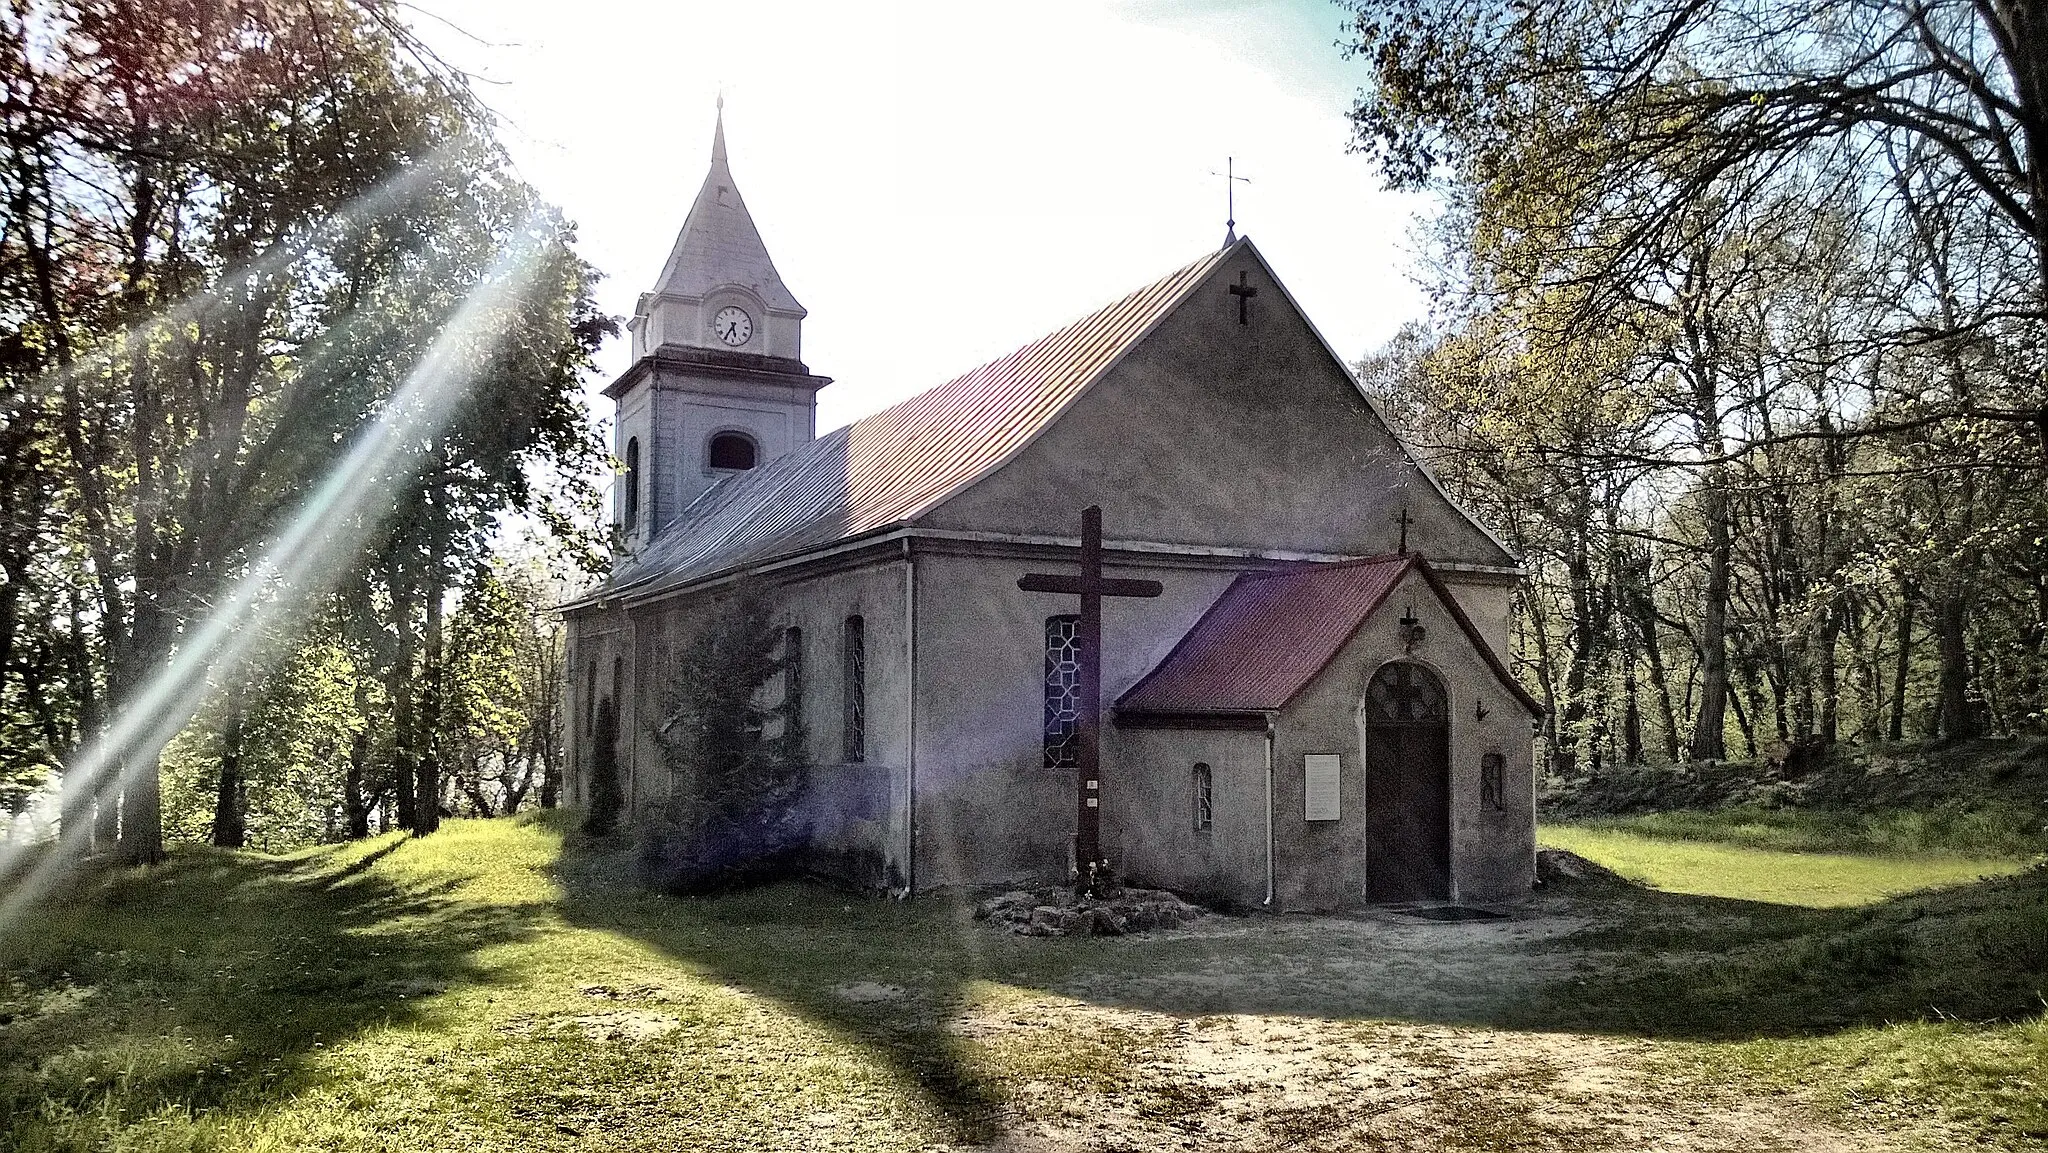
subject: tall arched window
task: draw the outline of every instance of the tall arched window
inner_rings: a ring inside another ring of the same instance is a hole
[[[782,711],[785,737],[801,734],[803,718],[803,634],[801,628],[789,627],[784,632],[782,661],[783,691]]]
[[[625,486],[622,517],[623,526],[628,532],[636,528],[639,511],[641,482],[640,471],[640,446],[636,437],[627,442],[625,457]]]
[[[743,434],[732,432],[724,432],[713,437],[708,448],[708,463],[710,468],[720,470],[746,470],[754,468],[759,460],[755,443]]]
[[[865,650],[864,619],[857,614],[845,618],[842,637],[843,655],[843,760],[847,763],[861,763],[865,761]]]
[[[1211,768],[1207,763],[1198,762],[1192,768],[1191,777],[1192,827],[1197,832],[1208,832],[1213,826],[1213,780]]]
[[[1072,768],[1079,764],[1078,720],[1080,711],[1078,629],[1079,617],[1072,615],[1058,615],[1046,618],[1043,693],[1043,763],[1046,768]]]
[[[596,659],[588,661],[582,718],[583,730],[586,736],[593,732],[596,698],[596,687],[598,675],[598,665]]]

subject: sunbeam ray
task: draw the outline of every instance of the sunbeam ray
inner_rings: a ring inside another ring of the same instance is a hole
[[[462,302],[377,417],[302,503],[242,576],[217,598],[211,611],[186,633],[169,663],[120,706],[110,727],[67,765],[66,774],[79,774],[92,794],[102,795],[118,786],[122,773],[153,762],[154,755],[192,719],[212,677],[241,670],[261,641],[266,621],[281,620],[331,587],[345,569],[345,559],[390,513],[404,481],[406,454],[442,429],[468,392],[476,360],[471,352],[503,331],[502,314],[519,303],[532,284],[542,246],[537,213],[521,221],[488,272]],[[0,899],[0,937],[81,853],[82,838],[65,834]],[[18,870],[21,846],[0,849],[0,879]],[[285,594],[267,599],[264,592],[282,588]]]

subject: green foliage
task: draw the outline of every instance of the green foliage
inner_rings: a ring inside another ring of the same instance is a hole
[[[316,635],[293,647],[265,677],[242,684],[223,686],[213,693],[197,718],[166,748],[163,759],[165,835],[170,839],[205,843],[213,833],[226,711],[239,707],[245,738],[240,746],[241,808],[250,847],[274,852],[340,838],[344,832],[339,764],[362,727],[373,722],[354,711],[354,679],[365,674],[333,639]]]
[[[676,649],[668,671],[663,716],[654,728],[672,784],[666,823],[647,832],[641,864],[648,883],[668,891],[699,891],[762,881],[790,872],[807,844],[810,830],[803,811],[807,781],[806,738],[797,701],[789,698],[786,684],[772,683],[791,669],[782,652],[784,634],[761,598],[746,589],[710,609],[694,634]]]
[[[1356,146],[1379,160],[1390,183],[1439,193],[1433,265],[1437,332],[1409,331],[1365,366],[1370,383],[1455,494],[1498,529],[1532,572],[1515,642],[1534,687],[1551,707],[1543,737],[1558,775],[1614,761],[1714,760],[1836,740],[2039,732],[2048,708],[2046,428],[2048,223],[2032,202],[2048,118],[2043,92],[2025,83],[2048,51],[2017,12],[1949,0],[1838,5],[1805,0],[1763,17],[1745,0],[1538,0],[1528,3],[1344,0],[1364,83],[1352,113]]]
[[[155,746],[117,750],[130,769],[120,846],[133,860],[153,858],[164,818],[175,836],[203,824],[205,743],[238,731],[249,747],[252,831],[267,845],[308,835],[308,813],[342,799],[354,826],[377,795],[401,798],[423,832],[446,804],[440,767],[452,757],[467,774],[464,794],[502,804],[504,788],[472,779],[512,747],[511,791],[554,753],[545,731],[507,742],[505,684],[478,690],[475,664],[450,670],[441,610],[491,550],[508,512],[545,525],[573,564],[596,568],[606,544],[591,515],[606,454],[582,404],[581,379],[611,324],[589,295],[596,274],[573,252],[574,231],[520,180],[496,141],[494,119],[382,3],[330,0],[282,5],[260,0],[195,5],[153,0],[66,0],[0,12],[0,67],[12,98],[0,112],[0,195],[8,218],[0,270],[0,749],[22,751],[0,771],[0,805],[20,801],[34,759],[63,764],[182,647],[206,642],[200,623],[257,602],[271,619],[234,630],[294,637],[245,669],[222,659],[209,675],[231,703],[251,693],[260,724],[223,725],[240,712],[218,705],[169,752],[173,813],[158,812]],[[348,708],[368,758],[310,748],[275,695],[318,697],[348,680],[317,671],[326,644],[341,645],[377,686]],[[292,575],[296,555],[258,562],[275,533],[301,515],[317,519],[320,562]],[[373,469],[355,455],[379,421],[401,448]],[[274,783],[324,759],[290,804],[265,802]],[[344,490],[362,506],[341,512],[328,481],[352,459]],[[491,699],[444,731],[451,686],[459,709]],[[87,824],[93,800],[72,780],[74,815]],[[243,580],[264,585],[252,602],[229,594]],[[421,372],[443,390],[402,391]]]

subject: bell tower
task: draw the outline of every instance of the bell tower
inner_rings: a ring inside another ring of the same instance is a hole
[[[801,359],[801,324],[807,314],[780,278],[730,174],[720,99],[708,173],[652,290],[641,295],[628,326],[634,363],[604,391],[615,403],[615,455],[623,467],[614,487],[613,516],[629,553],[642,547],[711,487],[793,450],[815,437],[815,395],[830,379],[811,374]]]

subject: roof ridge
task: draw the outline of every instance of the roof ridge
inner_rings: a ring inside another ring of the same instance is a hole
[[[1420,553],[1385,553],[1371,556],[1332,561],[1306,559],[1286,562],[1273,568],[1246,573],[1255,579],[1267,579],[1335,569],[1358,567],[1399,562],[1427,562]]]
[[[843,427],[848,428],[885,416],[943,389],[960,384],[1024,353],[1049,345],[1057,338],[1084,326],[1089,322],[1164,287],[1176,278],[1189,274],[1199,266],[1216,262],[1223,251],[1209,253],[1074,319],[1070,322],[978,364],[966,371],[856,420]]]
[[[1110,369],[1238,247],[1210,252],[1004,354],[803,444],[756,469],[724,478],[679,512],[638,555],[623,561],[595,595],[654,595],[683,588],[731,569],[854,538],[885,527],[909,523],[986,476],[1024,448]]]

